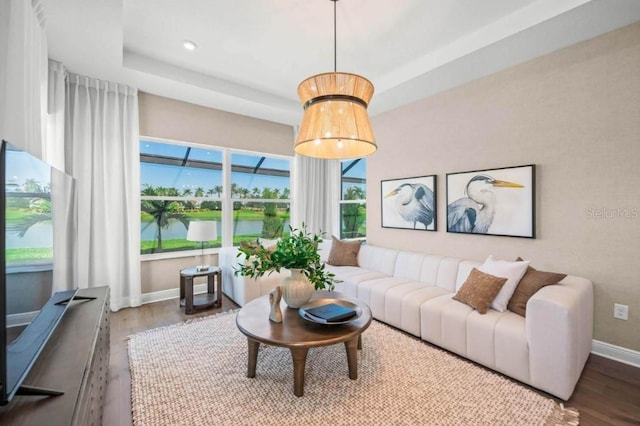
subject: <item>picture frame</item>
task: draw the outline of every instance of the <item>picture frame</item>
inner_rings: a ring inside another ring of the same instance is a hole
[[[437,231],[437,175],[432,175],[385,180],[381,180],[381,224],[383,228],[391,228],[430,231]]]
[[[447,232],[528,238],[535,238],[535,164],[519,166],[451,173],[446,174],[446,198]]]

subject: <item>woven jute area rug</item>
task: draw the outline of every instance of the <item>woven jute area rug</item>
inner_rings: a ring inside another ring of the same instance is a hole
[[[578,412],[571,409],[565,409],[554,401],[508,379],[433,347],[375,320],[363,335],[363,348],[358,355],[358,380],[349,380],[344,344],[311,349],[307,358],[304,397],[293,396],[293,373],[290,352],[286,349],[261,345],[255,378],[247,378],[247,340],[236,328],[235,313],[228,313],[152,330],[131,336],[128,345],[132,388],[132,417],[135,425],[450,425],[578,425]]]

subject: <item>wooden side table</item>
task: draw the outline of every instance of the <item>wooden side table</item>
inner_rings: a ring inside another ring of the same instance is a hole
[[[185,314],[193,314],[196,309],[207,308],[213,307],[218,308],[222,306],[222,272],[220,267],[211,265],[208,269],[199,271],[195,268],[188,268],[180,271],[180,306],[185,305]],[[207,293],[194,295],[194,278],[207,275]]]

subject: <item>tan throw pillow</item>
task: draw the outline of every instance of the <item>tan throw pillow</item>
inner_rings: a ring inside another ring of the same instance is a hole
[[[568,275],[564,274],[551,272],[539,271],[529,266],[525,274],[521,279],[512,296],[508,304],[508,310],[522,316],[526,316],[526,306],[528,301],[537,291],[546,286],[556,284]]]
[[[460,289],[455,295],[453,299],[466,304],[474,308],[481,314],[485,314],[494,299],[507,281],[507,278],[498,277],[482,272],[474,267],[468,277]]]
[[[358,266],[358,262],[357,258],[361,245],[361,241],[344,241],[340,240],[334,236],[332,236],[332,243],[330,252],[328,258],[327,263],[334,266]]]
[[[240,244],[240,248],[244,251],[250,254],[251,254],[255,253],[258,249],[258,245],[256,241],[241,241]]]

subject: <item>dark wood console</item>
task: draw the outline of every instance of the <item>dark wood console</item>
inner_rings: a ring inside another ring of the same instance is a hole
[[[48,426],[65,425],[100,426],[108,376],[109,354],[110,347],[109,338],[109,287],[100,287],[80,290],[76,295],[84,297],[95,297],[95,300],[73,300],[71,304],[25,380],[24,385],[54,389],[65,393],[59,396],[15,396],[11,402],[5,406],[0,407],[0,424],[15,425],[44,425]]]

